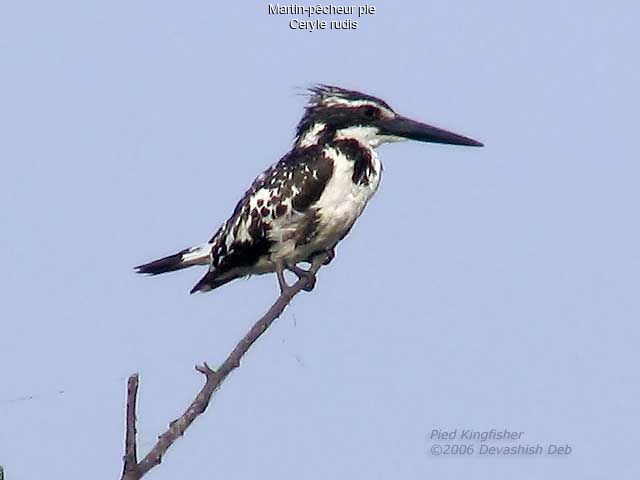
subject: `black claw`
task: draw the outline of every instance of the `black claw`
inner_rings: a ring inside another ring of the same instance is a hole
[[[316,280],[315,276],[310,275],[306,277],[307,281],[306,285],[301,289],[305,291],[310,292],[315,288]]]
[[[327,257],[323,263],[325,266],[329,264],[335,257],[335,248],[331,248],[325,252]]]

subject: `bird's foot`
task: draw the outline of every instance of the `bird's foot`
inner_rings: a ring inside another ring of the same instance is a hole
[[[291,289],[292,287],[287,284],[286,279],[284,275],[284,271],[282,266],[277,264],[276,269],[276,273],[280,289],[281,294],[283,294],[288,293]]]
[[[310,271],[306,270],[295,265],[287,268],[298,277],[298,279],[306,279],[306,285],[302,289],[305,291],[309,292],[313,290],[315,286],[316,282],[316,277],[314,273]]]

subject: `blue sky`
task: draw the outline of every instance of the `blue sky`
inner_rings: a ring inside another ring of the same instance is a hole
[[[151,279],[133,275],[132,266],[208,239],[255,176],[286,152],[305,101],[299,91],[315,82],[332,83],[381,96],[402,114],[477,138],[487,144],[483,150],[410,143],[385,146],[378,151],[385,168],[381,188],[331,264],[321,271],[316,290],[301,295],[248,355],[218,393],[212,405],[149,478],[372,478],[439,479],[638,478],[638,348],[640,333],[637,121],[640,75],[636,3],[587,2],[376,2],[377,14],[360,20],[356,31],[301,32],[288,29],[290,17],[267,15],[267,3],[15,1],[0,7],[1,114],[0,245],[3,260],[0,349],[0,460],[8,479],[117,478],[121,469],[125,381],[131,371],[141,373],[139,439],[142,454],[199,389],[201,377],[192,370],[196,362],[219,363],[278,293],[273,275],[235,282],[211,294],[190,296],[187,292],[203,272],[191,270]],[[563,458],[440,458],[429,455],[433,428],[504,428],[524,432],[524,442],[570,444],[574,453]]]

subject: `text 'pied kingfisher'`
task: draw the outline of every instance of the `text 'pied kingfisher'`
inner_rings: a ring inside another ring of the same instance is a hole
[[[173,255],[136,267],[137,272],[154,275],[197,265],[209,265],[208,273],[192,288],[191,293],[211,290],[243,276],[276,272],[282,292],[289,288],[284,277],[284,271],[288,270],[303,278],[308,272],[296,265],[301,262],[312,262],[321,256],[326,264],[333,258],[335,245],[346,236],[379,186],[382,168],[374,148],[384,143],[409,139],[427,142],[472,146],[482,146],[481,142],[399,116],[386,102],[373,96],[333,86],[321,85],[310,89],[310,98],[303,117],[298,125],[293,147],[282,159],[258,176],[236,206],[231,216],[218,230],[208,243],[183,250]],[[307,283],[310,290],[314,278]]]

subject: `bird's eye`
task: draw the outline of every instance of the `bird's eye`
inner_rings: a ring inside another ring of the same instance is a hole
[[[364,114],[367,119],[371,119],[371,120],[379,118],[380,113],[379,110],[375,107],[371,106],[367,106],[364,110]]]

